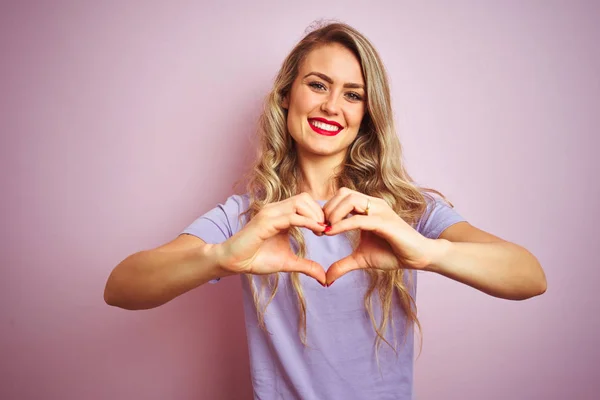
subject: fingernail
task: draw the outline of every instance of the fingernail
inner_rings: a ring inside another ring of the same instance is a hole
[[[324,232],[325,233],[329,232],[332,228],[329,224],[325,229]]]
[[[327,284],[327,287],[330,287],[332,285],[334,285],[332,284],[336,281],[335,280],[333,281],[332,282]]]

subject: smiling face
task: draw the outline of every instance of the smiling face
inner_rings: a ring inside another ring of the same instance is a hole
[[[290,134],[296,143],[299,157],[322,156],[336,156],[342,161],[348,147],[357,136],[365,110],[366,103],[363,74],[359,60],[350,50],[339,44],[329,44],[318,47],[310,52],[299,68],[297,76],[293,83],[289,93],[284,99],[283,106],[288,110],[287,127]]]

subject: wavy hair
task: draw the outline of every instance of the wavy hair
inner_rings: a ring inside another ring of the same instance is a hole
[[[350,50],[360,61],[365,82],[366,98],[366,111],[356,138],[348,148],[342,167],[333,177],[331,183],[335,189],[345,187],[371,196],[383,198],[399,216],[414,227],[427,210],[427,201],[434,199],[428,192],[433,192],[446,199],[439,191],[418,187],[406,171],[403,163],[402,148],[394,127],[389,85],[386,71],[379,55],[367,38],[358,31],[344,23],[334,22],[315,27],[293,49],[284,61],[265,102],[258,126],[259,145],[257,158],[247,176],[247,191],[250,201],[249,207],[240,217],[249,221],[267,204],[284,200],[298,194],[299,184],[302,178],[298,168],[295,144],[287,129],[287,112],[282,106],[283,99],[288,94],[297,75],[301,64],[312,50],[322,45],[339,44]],[[387,326],[391,323],[393,298],[396,293],[407,320],[407,328],[416,324],[422,333],[416,310],[416,304],[410,292],[414,285],[413,274],[406,270],[386,271],[374,269],[363,271],[369,275],[369,285],[364,297],[364,303],[376,334],[376,349],[383,341],[396,351],[396,347],[384,337]],[[251,275],[247,276],[257,311],[259,324],[265,331],[264,314],[268,305],[274,299],[279,283],[279,273],[260,277],[260,289]],[[301,342],[306,346],[306,304],[298,273],[290,273],[290,280],[296,295],[299,312],[299,333]],[[306,257],[306,244],[299,227],[293,227],[288,231],[298,257]],[[372,301],[373,293],[378,293],[382,313],[380,322],[375,320]],[[360,232],[354,231],[345,233],[355,250],[359,242]],[[265,288],[270,288],[270,295],[266,299]]]

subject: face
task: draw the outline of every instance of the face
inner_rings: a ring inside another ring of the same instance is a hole
[[[288,111],[287,122],[288,131],[296,142],[299,156],[326,156],[339,157],[341,162],[348,147],[356,137],[365,112],[366,102],[363,75],[359,61],[351,51],[338,44],[331,44],[318,47],[310,52],[299,68],[299,72],[283,105]]]

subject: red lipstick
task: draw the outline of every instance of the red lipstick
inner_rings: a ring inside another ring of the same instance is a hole
[[[310,118],[308,119],[309,125],[313,131],[322,135],[329,136],[334,136],[338,134],[343,128],[339,123],[332,121],[327,120],[323,118]],[[335,131],[330,131],[319,128],[315,126],[310,122],[312,121],[316,121],[332,125],[337,127],[339,129]]]

